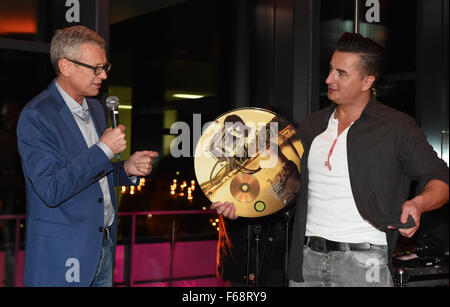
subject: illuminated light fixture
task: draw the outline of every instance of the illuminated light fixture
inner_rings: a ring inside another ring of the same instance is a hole
[[[128,192],[129,195],[133,195],[137,193],[137,192],[141,192],[143,191],[143,187],[146,185],[146,181],[145,178],[141,178],[138,186],[131,186],[130,185],[129,190],[127,186],[121,186],[120,190],[121,194],[125,194]]]
[[[18,16],[14,13],[9,17],[7,12],[6,15],[2,14],[1,18],[2,22],[0,24],[0,35],[7,34],[15,33],[26,34],[36,34],[38,27],[36,18],[25,13],[20,13],[20,16]]]
[[[145,178],[141,178],[140,181],[140,186],[145,186],[146,180]]]
[[[212,227],[213,227],[217,230],[215,231],[220,231],[220,226],[218,226],[218,219],[215,220],[215,221],[211,219],[209,221]]]
[[[133,107],[130,105],[120,105],[119,103],[119,109],[131,110]]]
[[[176,98],[187,99],[199,99],[205,97],[205,95],[186,94],[176,93],[178,94],[173,94],[172,96]]]
[[[188,199],[189,204],[192,204],[194,197],[192,192],[195,190],[195,180],[189,180],[191,181],[173,179],[172,182],[169,187],[170,191],[170,195],[174,198],[182,198],[186,197],[187,201]],[[188,182],[189,182],[193,185],[192,186],[188,186]],[[176,171],[177,175],[179,175],[180,171]],[[205,208],[202,210],[206,210],[206,207],[202,207]]]

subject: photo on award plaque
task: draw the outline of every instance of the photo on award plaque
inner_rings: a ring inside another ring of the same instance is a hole
[[[242,108],[227,112],[216,119],[205,129],[196,146],[194,164],[197,180],[203,192],[211,202],[218,201],[222,202],[229,201],[236,205],[236,215],[244,217],[259,217],[272,214],[288,205],[296,196],[300,188],[300,163],[304,149],[294,127],[286,120],[272,111],[258,108]]]

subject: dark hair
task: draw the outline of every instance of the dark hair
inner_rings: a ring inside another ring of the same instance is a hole
[[[384,50],[379,44],[374,41],[359,34],[355,33],[347,33],[342,34],[338,41],[336,50],[342,52],[346,52],[355,53],[360,55],[360,70],[365,76],[372,75],[376,77],[377,81],[382,74],[384,58]]]

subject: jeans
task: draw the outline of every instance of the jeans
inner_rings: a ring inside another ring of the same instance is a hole
[[[332,251],[324,253],[314,251],[309,247],[304,247],[303,262],[302,270],[304,282],[297,282],[290,280],[289,287],[393,287],[393,282],[387,261],[388,257],[388,250],[387,246],[373,246],[370,250],[364,251]]]
[[[105,229],[106,234],[103,240],[100,259],[97,270],[92,283],[91,282],[91,287],[112,287],[113,283],[113,251],[114,247],[108,228]]]

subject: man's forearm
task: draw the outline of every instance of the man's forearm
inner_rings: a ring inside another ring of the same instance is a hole
[[[421,194],[416,197],[420,200],[421,206],[421,211],[424,212],[432,211],[441,207],[448,202],[449,198],[449,186],[444,182],[440,180],[432,180],[428,182]]]

